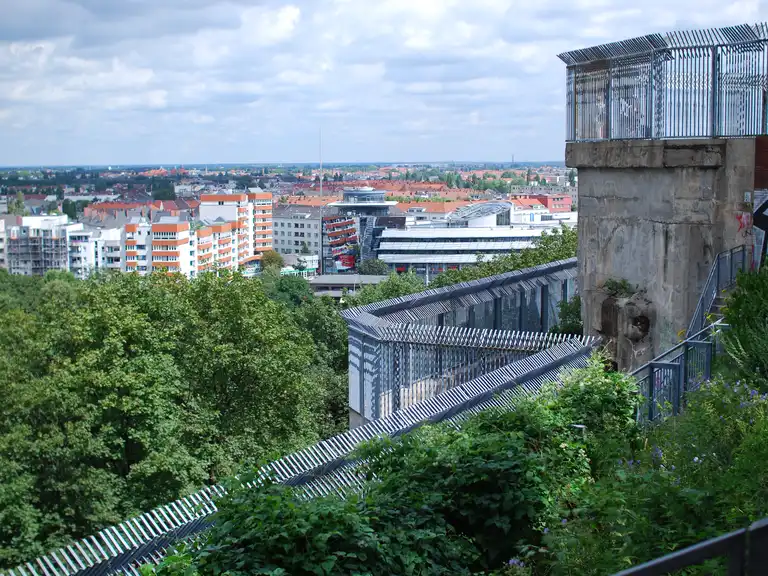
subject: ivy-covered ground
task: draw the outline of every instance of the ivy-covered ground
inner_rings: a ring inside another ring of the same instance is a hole
[[[768,515],[768,387],[764,378],[768,350],[768,272],[739,278],[739,289],[729,302],[725,317],[734,327],[726,336],[728,379],[716,378],[689,395],[685,413],[650,428],[638,428],[633,417],[640,399],[631,377],[605,371],[602,359],[595,357],[587,368],[571,373],[560,387],[548,387],[536,398],[522,402],[514,412],[488,412],[475,416],[458,431],[443,425],[424,428],[396,441],[382,440],[360,448],[360,456],[370,460],[368,488],[358,496],[306,500],[281,485],[246,491],[233,486],[222,506],[215,527],[199,542],[170,556],[157,570],[161,575],[261,574],[266,575],[466,575],[475,574],[606,575],[737,528]],[[725,574],[723,565],[716,562],[686,572],[690,574]]]

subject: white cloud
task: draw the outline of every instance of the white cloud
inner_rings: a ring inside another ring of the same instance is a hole
[[[322,125],[328,160],[409,159],[522,159],[562,159],[564,134],[564,67],[555,55],[563,51],[670,29],[738,24],[767,18],[768,8],[764,0],[681,0],[674,2],[651,0],[642,6],[611,0],[315,0],[27,0],[21,2],[2,1],[4,18],[0,22],[0,164],[83,163],[185,163],[215,161],[311,161],[317,159],[317,131]]]

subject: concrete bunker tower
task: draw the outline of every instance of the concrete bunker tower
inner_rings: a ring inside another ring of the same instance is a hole
[[[759,259],[765,252],[764,230],[752,226],[754,210],[761,211],[768,196],[768,60],[768,25],[758,24],[697,31],[657,34],[560,54],[567,67],[566,165],[579,170],[579,243],[578,276],[585,330],[589,334],[600,334],[608,341],[620,369],[637,367],[677,343],[688,326],[713,262],[720,252],[747,244],[751,257]]]

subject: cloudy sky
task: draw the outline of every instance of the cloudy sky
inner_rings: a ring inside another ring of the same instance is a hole
[[[654,32],[754,22],[768,18],[768,0],[651,0],[628,2],[605,0],[0,0],[0,165],[317,161],[319,129],[323,132],[323,156],[328,161],[396,161],[511,160],[562,160],[564,145],[564,66],[555,55],[564,51]]]

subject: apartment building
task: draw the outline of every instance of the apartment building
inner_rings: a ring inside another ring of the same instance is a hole
[[[87,229],[83,228],[72,232],[69,236],[69,271],[79,278],[85,278],[95,271],[104,269],[119,270],[121,261],[120,250],[120,229]]]
[[[180,273],[192,279],[204,272],[224,269],[241,271],[247,275],[255,274],[259,269],[259,264],[263,252],[272,246],[272,204],[271,194],[258,191],[249,193],[223,192],[202,195],[200,199],[200,220],[190,221],[178,216],[162,217],[153,222],[140,216],[124,226],[121,239],[123,270],[145,274],[153,272]]]
[[[5,217],[0,217],[0,268],[7,269],[6,252],[6,222]]]
[[[276,205],[274,209],[273,217],[274,235],[273,242],[274,250],[283,255],[300,254],[305,248],[311,254],[320,257],[322,253],[322,237],[323,233],[322,222],[322,208],[309,206],[291,205]]]
[[[274,233],[273,224],[273,198],[271,192],[266,192],[259,188],[250,188],[248,192],[248,201],[253,207],[253,246],[254,254],[260,261],[262,253],[273,249],[273,237]]]
[[[70,271],[70,235],[83,230],[83,224],[70,224],[66,215],[60,216],[39,216],[17,217],[16,222],[5,227],[5,247],[7,268],[12,274],[33,275],[43,275],[50,270]]]
[[[345,272],[355,269],[357,256],[359,255],[359,240],[358,233],[359,221],[355,216],[340,215],[324,216],[322,220],[322,274]]]

